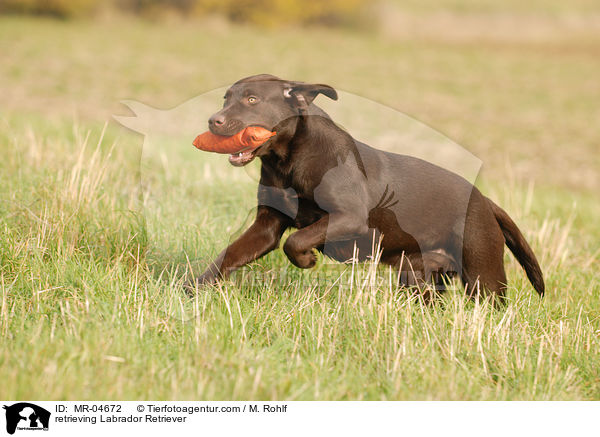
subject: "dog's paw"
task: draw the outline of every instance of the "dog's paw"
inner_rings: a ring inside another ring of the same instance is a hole
[[[290,261],[299,268],[306,269],[312,268],[316,264],[317,258],[313,252],[314,251],[311,250],[297,254],[296,254],[294,258],[290,258]]]
[[[205,285],[211,285],[216,283],[217,279],[214,275],[205,273],[198,277],[199,278],[190,279],[185,282],[183,286],[187,294],[191,296],[195,295],[198,289]]]
[[[317,258],[312,249],[305,250],[300,241],[296,232],[288,238],[283,247],[283,251],[291,262],[297,267],[305,269],[312,268],[316,263]]]
[[[194,296],[197,292],[200,286],[200,285],[197,280],[198,279],[192,279],[185,281],[183,285],[183,288],[185,292],[188,296]]]

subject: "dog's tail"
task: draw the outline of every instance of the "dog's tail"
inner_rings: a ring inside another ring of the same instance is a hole
[[[492,201],[488,199],[490,205],[496,219],[503,233],[506,244],[525,271],[529,280],[540,296],[544,296],[545,286],[542,272],[535,255],[519,229],[506,212]]]

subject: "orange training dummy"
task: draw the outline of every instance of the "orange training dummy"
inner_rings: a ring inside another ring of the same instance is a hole
[[[231,136],[224,136],[216,135],[209,131],[197,136],[193,143],[195,147],[201,150],[225,154],[235,154],[246,149],[254,149],[260,146],[270,138],[277,134],[259,126],[250,126]]]

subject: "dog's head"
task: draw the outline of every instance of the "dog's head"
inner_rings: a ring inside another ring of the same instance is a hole
[[[282,132],[295,125],[299,116],[308,113],[310,105],[318,94],[323,94],[332,99],[337,100],[337,92],[331,86],[320,84],[312,84],[283,80],[272,75],[262,74],[241,79],[229,88],[224,97],[225,101],[222,109],[210,117],[208,122],[210,131],[216,135],[229,136],[233,135],[249,126],[258,126],[277,133],[277,136],[255,149],[230,156],[230,164],[237,166],[242,166],[247,164],[257,156],[266,153],[271,143],[282,138]]]

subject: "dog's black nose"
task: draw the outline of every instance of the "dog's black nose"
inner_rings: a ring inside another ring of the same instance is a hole
[[[225,122],[225,116],[221,114],[215,114],[209,118],[209,125],[222,126]]]

